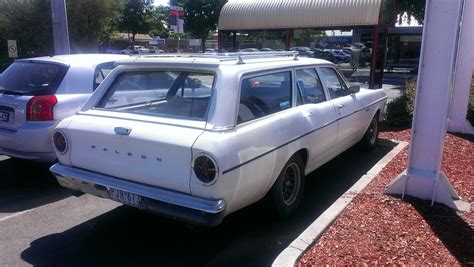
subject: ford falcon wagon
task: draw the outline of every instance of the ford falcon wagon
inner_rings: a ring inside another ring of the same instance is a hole
[[[52,137],[59,162],[50,168],[62,186],[112,200],[141,209],[188,222],[211,226],[221,223],[225,216],[267,197],[276,214],[287,216],[297,208],[302,199],[306,175],[344,151],[357,144],[366,149],[374,148],[378,135],[378,123],[382,120],[387,97],[382,90],[361,89],[357,86],[349,86],[333,63],[315,58],[298,58],[297,52],[260,52],[253,53],[145,56],[118,62],[119,66],[112,71],[78,113],[60,122]]]

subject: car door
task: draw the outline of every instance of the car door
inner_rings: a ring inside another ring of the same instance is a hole
[[[360,123],[361,119],[360,119],[359,105],[356,94],[352,94],[342,78],[336,69],[329,67],[319,67],[318,71],[324,86],[329,94],[330,100],[333,104],[335,106],[338,118],[338,126],[336,142],[337,146],[336,149],[340,152],[353,145],[359,139]]]
[[[310,133],[305,137],[310,146],[308,161],[308,169],[311,170],[316,168],[331,158],[335,151],[334,149],[336,141],[337,131],[337,116],[336,111],[328,96],[324,90],[315,68],[302,68],[296,69],[295,73],[297,88],[297,106],[301,106],[302,122],[309,124]]]

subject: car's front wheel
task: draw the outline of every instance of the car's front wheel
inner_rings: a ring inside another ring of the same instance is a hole
[[[376,146],[376,142],[378,138],[379,131],[378,130],[378,120],[376,115],[371,121],[369,126],[360,143],[361,148],[367,151],[369,151],[375,148]]]
[[[269,192],[269,197],[272,203],[272,207],[279,216],[287,216],[293,212],[299,205],[302,200],[305,180],[304,177],[304,165],[300,155],[294,155],[286,164]]]

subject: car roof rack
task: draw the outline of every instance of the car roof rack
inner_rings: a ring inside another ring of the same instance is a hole
[[[222,62],[225,61],[232,61],[237,60],[236,64],[246,64],[245,59],[255,59],[284,58],[288,58],[292,60],[298,60],[298,51],[277,51],[273,52],[243,52],[221,53],[186,53],[166,54],[152,55],[148,54],[144,55],[139,55],[139,57],[148,58],[171,58],[175,57],[180,58],[203,58],[216,59]]]

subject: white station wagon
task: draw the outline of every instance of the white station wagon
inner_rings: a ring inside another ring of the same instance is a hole
[[[374,147],[378,134],[378,122],[382,119],[387,96],[382,90],[367,90],[349,86],[332,63],[320,59],[298,58],[294,52],[164,56],[144,57],[119,62],[119,66],[107,77],[77,114],[62,121],[56,128],[53,138],[59,162],[50,168],[62,186],[87,193],[188,222],[212,226],[219,224],[225,216],[258,201],[267,196],[278,215],[289,215],[301,202],[306,175],[357,143],[368,149]]]

